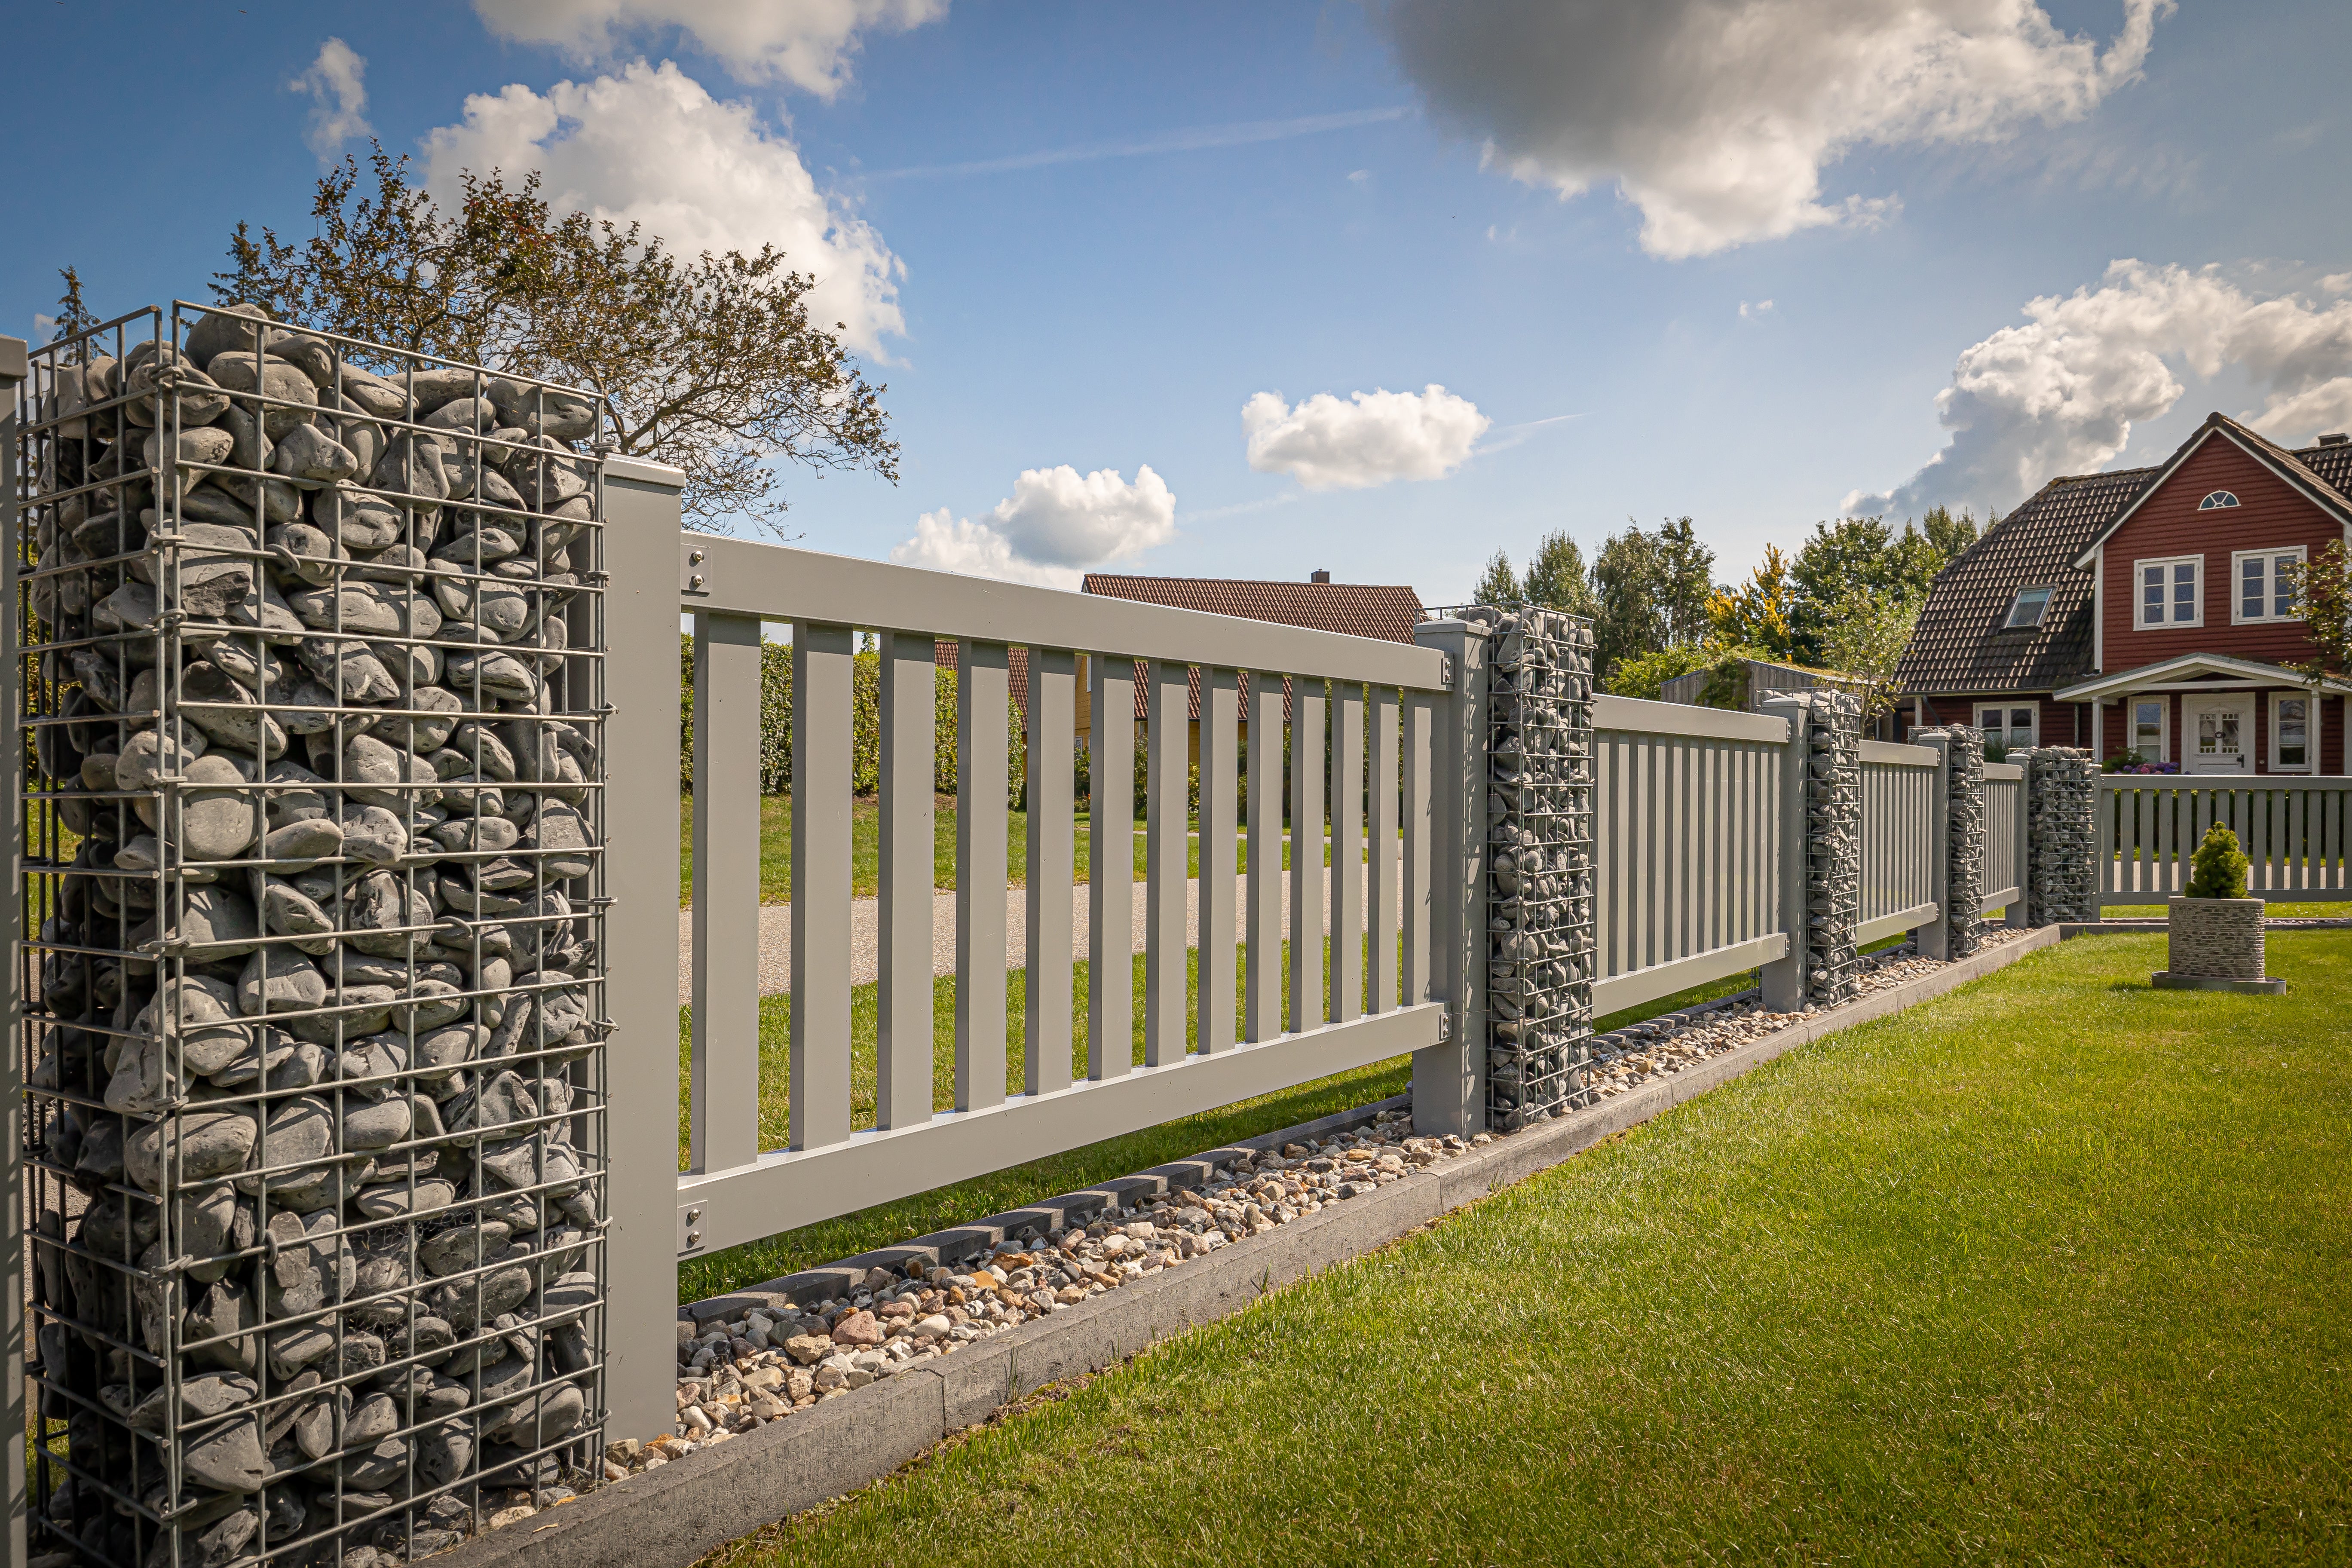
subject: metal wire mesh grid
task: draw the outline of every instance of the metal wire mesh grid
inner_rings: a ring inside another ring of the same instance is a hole
[[[1593,968],[1591,629],[1585,619],[1532,605],[1465,612],[1489,630],[1486,940],[1486,1112],[1489,1127],[1507,1131],[1590,1097],[1581,1068],[1589,1056]]]
[[[418,1556],[454,1539],[492,1485],[548,1484],[593,1454],[600,1428],[604,992],[604,580],[597,402],[572,391],[178,301],[124,317],[38,352],[20,435],[23,510],[13,570],[25,738],[20,888],[37,1360],[36,1548],[116,1564],[337,1562],[354,1545]]]

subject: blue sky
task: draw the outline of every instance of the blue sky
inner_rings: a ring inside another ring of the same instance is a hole
[[[709,244],[779,237],[821,271],[888,388],[903,478],[788,476],[793,523],[812,547],[1066,581],[1082,568],[1411,583],[1432,603],[1461,597],[1497,545],[1519,558],[1551,527],[1592,544],[1627,521],[1690,513],[1730,574],[1848,504],[1905,515],[1935,502],[2010,507],[2049,474],[2154,460],[2217,406],[2294,441],[2352,424],[2352,236],[2339,68],[2352,56],[2352,6],[1774,1],[1728,15],[1707,0],[1626,8],[1494,0],[1142,7],[940,0],[480,0],[479,6],[100,5],[37,0],[15,11],[17,142],[0,187],[22,225],[0,266],[6,331],[35,334],[70,262],[103,313],[205,289],[236,218],[302,234],[321,153],[365,149],[360,124],[444,182],[461,163],[543,161],[556,190]]]

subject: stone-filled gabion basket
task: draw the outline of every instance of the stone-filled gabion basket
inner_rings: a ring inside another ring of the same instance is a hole
[[[2100,919],[2099,880],[2103,869],[2097,863],[2097,814],[2100,770],[2089,751],[2072,748],[2035,748],[2025,756],[2029,860],[2026,869],[2029,924],[2037,927],[2065,921],[2092,921]]]
[[[1806,1000],[1811,1007],[1835,1006],[1860,994],[1861,964],[1856,939],[1861,919],[1860,858],[1861,790],[1859,698],[1848,692],[1819,689],[1764,700],[1767,711],[1779,711],[1802,726],[1809,758],[1806,781],[1805,952]]]
[[[1512,605],[1471,612],[1464,616],[1485,628],[1489,640],[1486,935],[1486,1116],[1489,1128],[1507,1131],[1591,1098],[1585,1078],[1591,1032],[1593,874],[1592,630],[1586,619],[1538,607]]]
[[[264,321],[257,310],[146,309],[38,352],[24,415],[16,655],[24,686],[23,974],[38,1404],[32,1549],[121,1567],[398,1561],[457,1539],[487,1486],[559,1486],[599,1445],[604,1038],[602,554],[597,402],[578,393]]]
[[[1913,740],[1939,737],[1946,741],[1947,858],[1945,914],[1948,960],[1957,961],[1975,955],[1982,946],[1987,812],[1983,731],[1968,726],[1955,725],[1918,731]]]

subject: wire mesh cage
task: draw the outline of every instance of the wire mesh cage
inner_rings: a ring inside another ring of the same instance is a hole
[[[1591,1051],[1593,963],[1592,769],[1593,636],[1589,620],[1538,606],[1512,605],[1456,612],[1488,631],[1488,735],[1486,936],[1486,1117],[1491,1129],[1514,1131],[1531,1120],[1583,1103],[1590,1098],[1583,1070]]]
[[[36,1347],[35,1550],[117,1565],[343,1563],[360,1549],[401,1560],[449,1544],[511,1489],[559,1486],[593,1457],[601,1425],[604,1040],[604,560],[599,402],[572,390],[268,321],[257,310],[173,302],[68,337],[37,353],[19,434],[20,531],[10,569],[22,734],[19,963]]]

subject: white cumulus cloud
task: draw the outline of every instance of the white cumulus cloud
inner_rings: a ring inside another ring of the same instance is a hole
[[[1397,479],[1434,479],[1460,466],[1493,422],[1472,403],[1432,383],[1419,395],[1376,390],[1344,400],[1324,392],[1290,407],[1277,392],[1260,392],[1242,408],[1249,466],[1256,471],[1289,473],[1308,489],[1361,489]]]
[[[1936,406],[1950,442],[1906,481],[1889,492],[1848,494],[1845,511],[1916,513],[1940,503],[2007,509],[2057,475],[2095,471],[2124,450],[2134,423],[2162,416],[2188,392],[2183,374],[2208,381],[2229,369],[2251,383],[2266,400],[2239,416],[2272,438],[2299,446],[2319,432],[2352,426],[2352,299],[2318,305],[2296,294],[2252,294],[2213,267],[2193,269],[2124,259],[2112,263],[2097,286],[2029,301],[2023,325],[2006,327],[1964,351]]]
[[[1175,497],[1154,469],[1141,464],[1130,484],[1115,469],[1098,469],[1082,477],[1069,465],[1023,471],[1012,494],[980,521],[954,518],[947,508],[919,517],[915,536],[891,550],[893,563],[1056,587],[1076,588],[1087,569],[1135,555],[1166,541],[1174,534]]]
[[[2122,0],[2122,27],[2105,45],[2062,31],[2035,0],[1390,0],[1373,10],[1434,120],[1485,142],[1488,162],[1569,197],[1610,181],[1643,212],[1642,246],[1655,255],[1683,258],[1829,224],[1878,222],[1895,209],[1891,196],[1823,197],[1821,171],[1856,146],[1991,142],[2030,125],[2077,121],[2142,69],[2157,19],[2172,0]]]
[[[520,83],[466,99],[462,121],[433,131],[425,140],[426,185],[445,202],[455,194],[460,171],[541,172],[551,202],[624,225],[637,221],[681,254],[777,245],[791,267],[814,279],[807,301],[813,321],[842,324],[851,347],[877,354],[883,336],[904,331],[896,289],[904,268],[876,230],[814,183],[790,138],[768,130],[747,104],[718,100],[673,63],[639,63],[586,82],[560,81],[541,94]]]
[[[370,135],[373,130],[364,115],[366,101],[363,76],[366,61],[342,39],[332,36],[324,42],[311,66],[288,84],[288,90],[307,94],[314,100],[305,141],[323,162],[334,158],[347,139]]]
[[[700,48],[723,60],[741,80],[780,80],[830,100],[851,79],[851,60],[866,33],[904,31],[945,16],[949,0],[475,0],[476,12],[492,33],[513,41],[551,46],[583,60],[609,58],[636,35],[675,27],[690,36]]]

